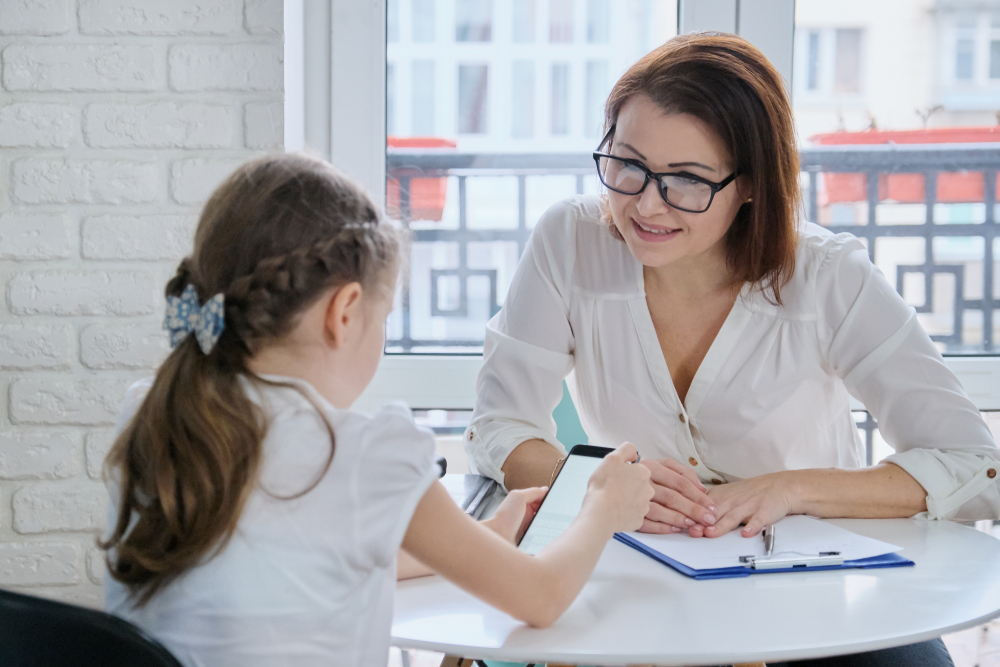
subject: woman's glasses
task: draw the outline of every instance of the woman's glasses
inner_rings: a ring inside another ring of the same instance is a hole
[[[660,195],[667,204],[680,210],[693,213],[700,213],[708,210],[717,192],[724,188],[736,178],[737,171],[718,183],[687,172],[654,173],[637,160],[618,157],[595,150],[593,154],[601,182],[610,190],[627,195],[641,194],[651,179],[656,181]],[[613,131],[613,128],[601,143],[602,148]]]

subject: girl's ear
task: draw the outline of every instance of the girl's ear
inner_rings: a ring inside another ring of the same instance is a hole
[[[359,282],[352,282],[341,287],[330,297],[327,307],[325,321],[325,337],[334,349],[342,348],[364,329],[362,302],[362,288]]]

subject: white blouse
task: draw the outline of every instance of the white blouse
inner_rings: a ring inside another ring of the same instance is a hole
[[[794,276],[782,290],[782,307],[769,304],[760,291],[746,284],[693,379],[684,403],[677,397],[646,302],[642,266],[601,222],[598,197],[575,197],[553,206],[541,219],[517,268],[503,309],[488,323],[475,411],[464,441],[474,470],[504,483],[501,467],[512,450],[528,439],[542,439],[561,449],[552,412],[561,399],[564,377],[591,444],[613,447],[630,440],[646,458],[670,458],[690,464],[704,483],[724,483],[776,471],[828,467],[854,469],[866,466],[864,447],[850,411],[850,395],[860,400],[877,420],[882,436],[897,452],[886,460],[902,467],[928,491],[926,517],[970,520],[1000,517],[1000,454],[983,419],[907,305],[872,264],[862,243],[850,234],[835,235],[812,223],[801,228]]]

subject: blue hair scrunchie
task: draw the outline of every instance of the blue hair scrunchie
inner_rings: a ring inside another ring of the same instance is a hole
[[[163,328],[169,332],[170,343],[172,348],[180,344],[193,331],[202,351],[206,356],[210,353],[225,328],[224,313],[224,295],[220,292],[200,306],[197,293],[193,285],[188,284],[180,297],[166,296],[167,305]]]

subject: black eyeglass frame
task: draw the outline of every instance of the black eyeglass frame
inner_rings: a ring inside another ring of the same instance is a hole
[[[686,171],[654,173],[638,160],[612,155],[598,151],[592,152],[600,182],[608,189],[618,193],[632,196],[642,194],[652,178],[658,185],[657,190],[666,204],[678,210],[693,213],[704,213],[710,208],[716,194],[735,180],[739,174],[736,170],[729,176],[718,182],[714,182],[698,175]],[[665,176],[682,177],[702,183],[710,187],[711,191],[709,201],[704,209],[698,210],[686,209],[668,201],[666,193],[667,188],[662,186],[660,178]],[[644,173],[644,182],[637,192],[625,192],[609,185],[605,182],[600,163],[601,158],[607,158],[617,160],[638,168]],[[603,147],[615,130],[613,126],[605,136],[598,148]]]

